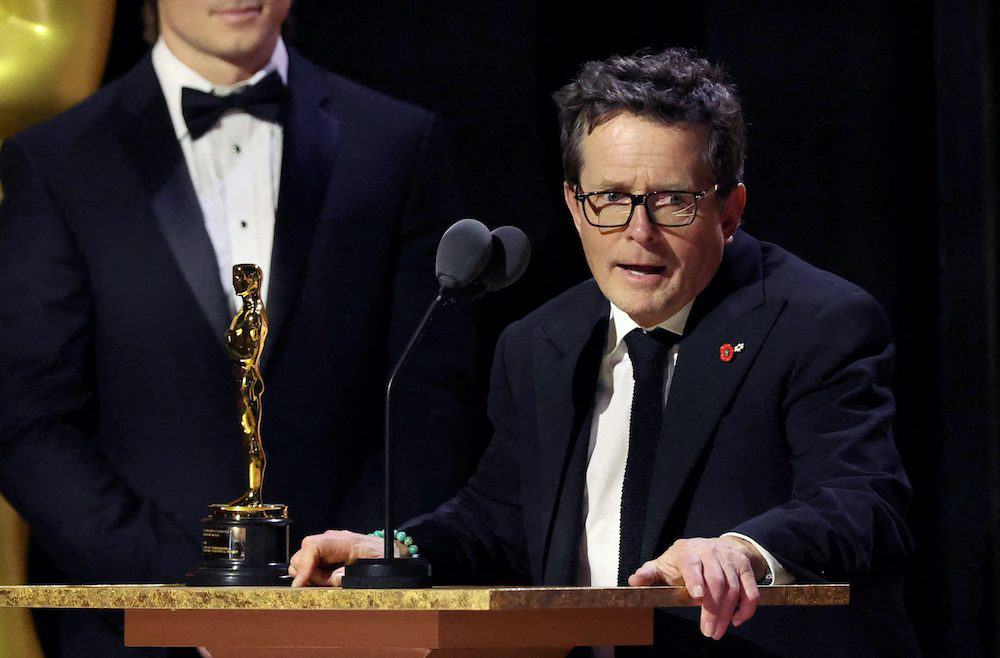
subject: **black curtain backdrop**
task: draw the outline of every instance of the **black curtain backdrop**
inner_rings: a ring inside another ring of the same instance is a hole
[[[597,12],[572,3],[384,0],[365,4],[297,0],[288,41],[323,66],[395,96],[439,112],[449,124],[458,179],[470,214],[493,226],[511,223],[525,228],[534,242],[534,260],[525,279],[477,308],[484,325],[479,368],[487,370],[495,336],[503,326],[588,274],[561,196],[556,114],[549,96],[588,59],[674,45],[694,47],[726,65],[742,91],[750,132],[746,229],[862,286],[878,298],[892,318],[897,342],[897,441],[917,493],[910,520],[919,548],[912,566],[908,597],[916,629],[928,656],[999,656],[998,579],[1000,344],[997,278],[1000,153],[997,142],[1000,11],[988,0],[851,0],[812,2],[713,0],[701,4],[639,1]],[[144,52],[138,3],[120,3],[106,79],[125,72]]]

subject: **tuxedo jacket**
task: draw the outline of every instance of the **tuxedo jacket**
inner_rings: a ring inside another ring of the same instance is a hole
[[[31,527],[31,577],[34,582],[177,582],[199,557],[200,523],[210,504],[233,500],[247,489],[234,371],[222,338],[232,318],[202,214],[149,56],[129,73],[61,116],[4,142],[0,162],[4,196],[0,212],[0,488]],[[434,116],[326,72],[290,50],[289,93],[274,241],[267,306],[271,326],[261,363],[265,388],[261,425],[267,461],[264,500],[288,504],[293,522],[293,547],[303,535],[333,526],[368,531],[381,526],[382,409],[387,371],[435,295],[434,250],[445,225],[455,219],[455,205]],[[479,454],[461,425],[468,393],[468,330],[457,312],[441,314],[397,384],[398,482],[401,519],[438,506],[466,480]]]
[[[878,304],[863,290],[740,231],[726,248],[719,271],[693,307],[679,350],[656,453],[641,542],[641,562],[657,557],[679,538],[718,536],[727,531],[741,532],[757,541],[801,582],[851,582],[852,604],[844,608],[759,609],[755,617],[718,643],[699,637],[696,609],[657,616],[656,643],[672,655],[913,656],[917,650],[900,598],[902,568],[911,545],[903,517],[911,493],[890,432],[894,401],[889,385],[893,348],[887,319]],[[600,361],[606,345],[610,308],[593,279],[569,290],[505,330],[496,349],[489,401],[494,437],[469,483],[449,503],[407,525],[441,582],[574,584],[583,525],[582,502],[594,395]],[[729,361],[719,351],[726,343],[737,348]]]

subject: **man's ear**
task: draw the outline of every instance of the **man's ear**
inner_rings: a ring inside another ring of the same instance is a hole
[[[564,200],[569,211],[572,217],[577,231],[580,232],[582,228],[583,217],[581,216],[582,210],[579,203],[575,198],[576,189],[567,181],[564,181],[563,189],[564,195]]]
[[[720,220],[721,225],[727,244],[732,242],[735,233],[740,225],[743,212],[746,204],[747,194],[746,186],[741,182],[727,195]]]

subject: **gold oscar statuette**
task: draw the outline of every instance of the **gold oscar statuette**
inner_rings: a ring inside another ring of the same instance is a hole
[[[233,266],[233,285],[243,304],[225,335],[226,347],[234,363],[238,385],[239,417],[247,464],[247,491],[231,503],[211,505],[208,517],[203,520],[201,561],[187,575],[186,584],[196,586],[275,585],[288,584],[289,534],[290,522],[285,504],[264,504],[261,495],[266,459],[261,438],[262,399],[264,388],[259,363],[268,329],[268,320],[261,296],[262,271],[252,263]]]

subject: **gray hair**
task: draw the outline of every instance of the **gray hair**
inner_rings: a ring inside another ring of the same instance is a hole
[[[707,160],[719,185],[720,196],[726,195],[742,180],[746,153],[746,128],[735,86],[720,66],[711,63],[689,49],[671,48],[659,53],[612,57],[606,60],[586,62],[575,79],[553,95],[559,109],[562,155],[565,178],[571,185],[578,185],[582,161],[581,146],[583,135],[624,112],[670,124],[687,123],[706,126],[709,130]]]

